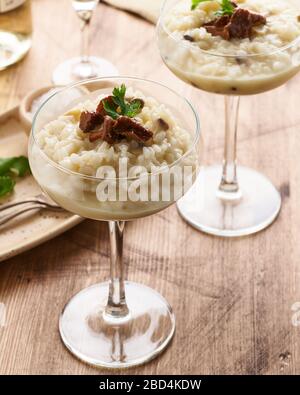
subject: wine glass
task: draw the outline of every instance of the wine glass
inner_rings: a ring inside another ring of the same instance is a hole
[[[89,55],[89,27],[93,13],[98,3],[98,0],[71,0],[74,9],[80,21],[81,37],[81,56],[67,60],[57,66],[53,73],[52,79],[54,84],[59,85],[66,85],[81,80],[112,75],[118,75],[118,72],[115,66],[107,60],[103,58]]]
[[[172,72],[182,80],[199,89],[212,93],[225,95],[225,141],[223,166],[209,166],[199,173],[199,177],[193,188],[177,203],[178,210],[185,220],[197,229],[213,235],[235,237],[252,234],[265,228],[272,223],[279,213],[281,206],[281,196],[270,180],[258,172],[249,168],[237,165],[237,137],[240,96],[258,94],[275,88],[283,84],[299,72],[300,66],[299,56],[300,52],[299,35],[284,46],[277,48],[272,45],[263,46],[261,41],[254,51],[247,50],[244,43],[235,51],[228,50],[228,42],[223,39],[223,47],[218,49],[210,50],[203,48],[187,33],[176,31],[171,31],[168,26],[174,7],[182,7],[184,23],[187,23],[191,9],[191,0],[166,0],[162,7],[161,14],[157,27],[158,44],[163,61]],[[218,8],[218,2],[203,2],[199,7],[214,7],[215,12]],[[172,26],[180,24],[180,11],[174,21]],[[295,22],[299,13],[295,12]],[[247,6],[244,0],[240,5]],[[263,34],[263,26],[259,32]],[[204,187],[196,188],[197,184]],[[206,116],[216,116],[212,113]],[[282,13],[286,12],[285,8]]]
[[[114,77],[83,81],[58,91],[42,105],[35,116],[29,143],[29,160],[33,175],[45,193],[65,209],[86,218],[108,221],[111,247],[110,266],[110,281],[90,286],[77,294],[67,303],[60,317],[59,326],[61,338],[68,349],[80,359],[93,365],[116,368],[127,367],[143,363],[155,357],[168,345],[175,331],[175,318],[171,307],[161,295],[147,286],[124,280],[123,253],[123,239],[125,222],[150,215],[165,209],[183,195],[185,187],[178,194],[174,188],[176,171],[184,171],[186,177],[179,179],[179,187],[183,179],[187,189],[194,182],[197,174],[199,151],[201,147],[200,130],[198,116],[190,103],[172,90],[159,83],[136,78],[122,77]],[[106,174],[99,172],[102,168],[94,162],[104,155],[106,165],[112,162],[112,150],[120,149],[124,161],[124,142],[117,142],[118,148],[104,141],[93,150],[87,141],[89,149],[81,151],[86,159],[79,163],[74,154],[67,156],[72,145],[79,150],[78,130],[74,131],[76,138],[72,137],[70,126],[62,126],[61,122],[79,122],[83,102],[89,106],[101,95],[106,97],[111,94],[113,88],[124,84],[135,92],[143,92],[144,97],[153,98],[163,105],[159,111],[154,110],[153,115],[164,132],[157,132],[152,139],[157,143],[148,143],[144,147],[134,143],[134,148],[129,152],[128,157],[135,151],[144,153],[145,166],[149,166],[149,156],[155,149],[159,156],[165,152],[161,165],[141,172],[141,155],[138,156],[138,173],[130,173],[126,176],[120,171],[114,175],[104,166]],[[141,191],[146,185],[146,192],[151,187],[151,199],[142,199],[130,198],[129,191],[133,191],[140,186]],[[60,145],[52,151],[53,139],[57,129],[62,128],[59,135]],[[99,197],[99,193],[112,189],[111,198],[106,200]],[[171,119],[168,114],[162,122],[161,111],[167,115],[166,106],[177,116]],[[176,141],[187,146],[186,151],[179,154]],[[165,144],[161,133],[170,133],[170,143]],[[99,167],[95,173],[90,171],[92,165]],[[164,176],[172,176],[171,181],[164,182]],[[120,198],[125,189],[129,198]],[[169,156],[172,143],[174,157]],[[76,171],[69,161],[73,161]],[[175,132],[178,139],[174,142]],[[169,126],[168,132],[166,118]]]

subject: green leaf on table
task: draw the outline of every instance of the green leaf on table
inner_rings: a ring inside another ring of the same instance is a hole
[[[11,173],[15,174],[17,176],[22,177],[29,173],[30,173],[30,169],[28,159],[24,156],[19,156],[21,157],[1,158],[0,159],[0,176],[7,175]]]
[[[12,192],[14,188],[15,184],[15,181],[9,176],[0,176],[0,197],[2,197]]]
[[[10,173],[9,172],[14,160],[14,158],[0,158],[0,176],[4,175],[8,173]]]
[[[30,173],[30,169],[28,159],[24,156],[20,156],[18,157],[0,158],[0,198],[12,192],[16,183],[14,177],[23,177],[27,174]]]
[[[10,171],[14,173],[19,177],[24,177],[25,175],[30,173],[30,169],[29,162],[27,158],[23,156],[19,156],[21,157],[14,158],[14,160],[10,169]]]

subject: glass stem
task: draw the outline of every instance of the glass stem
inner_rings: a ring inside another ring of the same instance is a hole
[[[218,193],[219,197],[230,200],[240,198],[240,193],[237,178],[237,158],[236,154],[237,148],[237,139],[238,121],[240,97],[236,96],[226,95],[225,98],[225,142],[222,177]]]
[[[109,293],[107,305],[105,311],[106,315],[115,318],[122,318],[127,316],[129,312],[126,302],[125,293],[124,275],[123,258],[123,238],[125,223],[124,221],[109,221],[110,243],[111,249],[110,268],[110,272]]]
[[[89,61],[89,33],[90,19],[86,19],[81,21],[81,61],[84,63],[88,63]]]

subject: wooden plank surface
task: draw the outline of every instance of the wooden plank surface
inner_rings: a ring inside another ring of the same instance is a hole
[[[177,329],[174,340],[165,353],[145,366],[127,370],[130,374],[300,374],[300,328],[292,325],[292,305],[300,299],[300,181],[299,140],[300,114],[298,109],[300,78],[296,78],[275,91],[254,97],[243,98],[242,103],[238,154],[242,164],[258,169],[271,178],[283,195],[283,207],[279,218],[270,228],[254,236],[233,240],[210,237],[191,228],[177,215],[176,208],[172,207],[154,216],[128,224],[125,242],[125,262],[128,266],[130,279],[152,286],[164,295],[173,307],[177,317]],[[6,326],[0,328],[0,374],[103,374],[107,371],[89,367],[73,358],[61,344],[58,332],[58,316],[63,306],[73,294],[87,286],[106,279],[109,271],[109,251],[107,227],[105,223],[87,221],[57,238],[0,265],[0,303],[4,303],[7,309]],[[95,14],[91,27],[91,45],[93,54],[106,57],[116,64],[122,74],[146,77],[166,83],[184,94],[194,102],[200,113],[206,145],[205,163],[213,163],[221,160],[223,139],[223,101],[221,97],[194,90],[181,82],[166,69],[161,60],[157,49],[154,27],[141,19],[101,4]],[[4,111],[19,102],[29,90],[49,84],[52,71],[56,64],[79,53],[79,27],[69,0],[33,0],[34,22],[34,41],[32,50],[25,60],[9,70],[0,72],[0,110]]]

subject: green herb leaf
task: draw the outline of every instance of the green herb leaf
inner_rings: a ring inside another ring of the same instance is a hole
[[[9,175],[9,173],[12,173],[20,177],[22,177],[28,173],[30,172],[30,170],[29,163],[27,158],[23,156],[19,156],[21,157],[0,158],[0,176],[7,175]]]
[[[123,83],[120,87],[115,87],[113,90],[113,94],[112,98],[114,105],[107,100],[103,100],[103,105],[106,113],[114,119],[117,119],[121,115],[127,116],[131,118],[135,117],[141,110],[143,106],[142,100],[138,99],[134,99],[130,101],[126,101],[125,97],[126,93],[126,87]]]
[[[222,16],[226,15],[230,16],[234,13],[235,7],[232,3],[231,0],[219,0],[220,6],[220,10],[219,10],[214,14],[217,16]],[[209,1],[213,1],[211,0],[192,0],[191,10],[195,10],[200,3],[206,2]]]
[[[0,197],[2,197],[12,192],[14,188],[15,184],[15,181],[9,176],[0,176]]]
[[[213,0],[192,0],[191,10],[195,10],[197,8],[199,4],[204,2],[211,1]]]
[[[128,104],[127,109],[127,116],[131,117],[132,118],[136,116],[141,110],[143,105],[141,100],[139,99],[134,99]]]
[[[119,87],[121,88],[115,87],[113,90],[113,95],[114,97],[118,97],[124,101],[126,92],[126,88],[125,84],[123,84]]]
[[[21,156],[17,158],[14,158],[14,160],[10,169],[10,171],[14,173],[19,177],[24,177],[25,175],[30,173],[30,168],[29,163],[27,158],[23,156]]]
[[[115,87],[113,91],[113,100],[116,105],[121,108],[120,109],[122,114],[125,115],[127,106],[126,107],[125,97],[126,91],[126,87],[123,83],[120,88]]]
[[[14,158],[0,158],[0,176],[5,175],[9,172],[14,160]]]
[[[217,16],[222,16],[226,15],[231,16],[234,12],[235,8],[231,1],[229,0],[222,0],[221,3],[221,9],[218,11],[216,13]]]
[[[103,102],[103,106],[106,112],[111,118],[116,119],[118,118],[120,114],[117,113],[114,108],[112,108],[109,102],[104,100]]]
[[[19,156],[21,157],[0,158],[0,197],[2,197],[13,191],[16,182],[13,177],[14,176],[22,177],[31,171],[30,170],[29,163],[27,158],[23,156]]]

